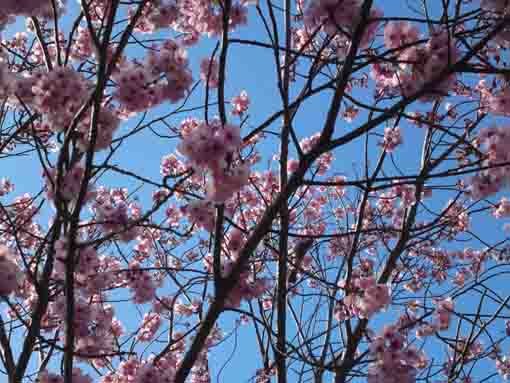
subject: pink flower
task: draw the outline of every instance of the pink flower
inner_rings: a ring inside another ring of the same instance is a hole
[[[239,96],[237,96],[233,97],[231,103],[233,108],[232,113],[232,114],[237,116],[239,115],[243,115],[248,109],[250,102],[248,95],[246,91],[242,91]]]

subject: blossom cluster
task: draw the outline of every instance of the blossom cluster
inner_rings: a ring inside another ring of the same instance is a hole
[[[157,287],[155,282],[150,272],[143,270],[139,262],[134,261],[129,264],[129,271],[126,277],[127,284],[131,289],[133,293],[132,300],[136,303],[140,304],[149,302],[153,300],[155,296]]]
[[[78,198],[84,175],[84,168],[79,164],[75,164],[70,170],[66,171],[62,177],[61,183],[58,194],[56,193],[57,181],[58,183],[57,174],[57,169],[54,168],[48,169],[47,173],[43,174],[46,181],[46,189],[47,195],[50,200],[55,201],[57,196],[60,195],[63,200],[68,202],[76,200]],[[86,194],[86,200],[90,199],[93,194],[89,185],[89,189]]]
[[[249,107],[250,101],[248,94],[246,91],[242,91],[239,95],[232,98],[231,103],[233,109],[231,113],[236,116],[241,116],[245,113],[246,113]]]
[[[3,0],[2,5],[1,14],[6,16],[41,16],[47,18],[53,17],[53,8],[52,3],[45,0]],[[65,0],[56,0],[55,3],[57,10],[57,15],[61,13],[65,4]]]
[[[470,178],[468,182],[470,195],[474,199],[486,198],[498,192],[509,183],[510,167],[507,165],[510,161],[510,152],[508,148],[510,144],[510,130],[505,126],[494,127],[482,128],[477,139],[477,143],[484,153],[484,160],[483,164],[487,169],[482,170]]]
[[[42,122],[38,123],[35,132],[42,141],[46,142],[52,133],[65,131],[77,116],[78,112],[87,100],[92,88],[92,83],[84,78],[83,75],[70,66],[60,66],[49,72],[35,71],[29,74],[26,73],[22,75],[6,72],[4,64],[0,63],[0,81],[4,87],[3,91],[11,104],[19,109],[31,108],[42,116]],[[120,121],[116,110],[110,106],[103,105],[97,116],[97,129],[95,133],[95,151],[103,150],[109,147],[112,141],[114,132],[118,129]],[[76,138],[76,147],[85,152],[90,146],[92,112],[90,108],[81,114],[81,118],[77,121],[76,128],[72,133]]]
[[[64,383],[64,377],[58,374],[54,373],[44,370],[39,374],[37,382],[42,383]],[[83,373],[80,368],[73,368],[72,373],[72,383],[93,383],[93,379],[87,374]]]
[[[3,245],[0,245],[0,296],[6,296],[10,294],[16,290],[19,286],[21,282],[22,276],[21,271],[17,264],[15,259],[14,254],[9,248]]]
[[[243,273],[240,277],[238,284],[233,288],[225,302],[226,307],[237,308],[240,306],[242,300],[250,300],[262,297],[262,295],[268,291],[270,286],[270,281],[265,278],[255,278],[249,273]]]
[[[100,383],[130,382],[134,383],[165,382],[173,382],[175,375],[181,356],[181,351],[173,348],[172,352],[156,360],[155,355],[151,355],[147,360],[142,360],[132,357],[120,363],[116,372],[110,373],[102,377]]]
[[[199,40],[201,35],[216,36],[220,35],[223,29],[223,13],[219,3],[205,0],[189,0],[183,1],[165,0],[149,1],[143,10],[142,16],[136,24],[135,31],[148,33],[152,33],[161,28],[172,28],[182,34],[181,40],[184,44],[189,45],[196,44]],[[238,2],[232,2],[230,10],[229,31],[233,31],[240,26],[247,24],[247,17],[249,0],[242,0]],[[130,18],[134,16],[134,8],[130,8],[129,13]]]
[[[426,44],[419,44],[419,30],[408,22],[388,22],[385,27],[384,34],[384,39],[386,47],[394,52],[397,63],[393,64],[387,64],[375,63],[372,67],[372,75],[375,79],[378,87],[382,93],[400,93],[405,97],[412,96],[422,90],[426,86],[430,86],[422,94],[419,99],[424,102],[433,101],[446,95],[451,88],[456,84],[456,74],[446,74],[443,80],[433,85],[429,83],[449,67],[457,62],[459,55],[459,51],[455,40],[447,31],[439,30],[433,30]]]
[[[388,152],[393,152],[396,148],[397,147],[402,144],[402,140],[401,131],[400,127],[396,126],[397,127],[388,127],[384,129],[384,138],[382,144],[383,148]]]
[[[96,191],[94,200],[90,209],[96,214],[96,219],[103,231],[107,234],[114,234],[116,238],[125,242],[129,242],[133,240],[138,236],[139,232],[136,222],[140,217],[141,213],[139,208],[136,204],[128,202],[126,189],[108,189],[101,187]]]
[[[384,327],[382,335],[379,335],[372,339],[369,347],[370,355],[376,359],[369,366],[367,383],[415,383],[418,369],[426,367],[426,360],[424,354],[411,345],[406,344],[406,339],[403,333],[395,325]]]
[[[318,28],[322,28],[325,33],[331,37],[339,35],[350,38],[361,22],[361,10],[364,2],[360,0],[317,0],[312,1],[304,13],[304,20],[305,26],[309,31],[314,31]],[[374,37],[379,23],[373,19],[382,17],[382,12],[376,8],[372,8],[369,15],[369,22],[368,22],[360,42],[360,46],[366,47]]]
[[[378,283],[373,275],[369,277],[362,277],[354,280],[354,285],[357,290],[357,294],[350,294],[345,297],[344,303],[351,314],[359,317],[368,319],[391,303],[391,299],[390,288],[385,284]]]
[[[416,330],[416,334],[417,338],[421,338],[429,336],[433,334],[438,331],[445,331],[450,327],[451,317],[454,307],[454,301],[450,298],[435,300],[436,308],[434,311],[434,321],[431,323],[424,323]]]
[[[234,156],[241,146],[240,127],[230,124],[208,124],[203,122],[189,131],[183,131],[183,137],[177,148],[180,154],[186,157],[191,165],[198,170],[209,172],[210,176],[207,188],[207,200],[218,203],[227,201],[234,193],[238,191],[248,182],[249,172],[249,168],[248,164],[239,162],[234,165]]]
[[[188,67],[187,53],[174,40],[168,40],[158,49],[154,48],[142,64],[135,61],[120,63],[118,70],[112,76],[117,86],[114,96],[127,113],[141,112],[167,101],[176,102],[184,98],[191,85],[192,79],[191,72]]]
[[[51,128],[56,132],[63,131],[70,123],[81,105],[85,100],[89,92],[89,85],[83,76],[71,67],[66,67],[62,66],[55,69],[40,76],[31,88],[33,95],[33,106],[39,113],[43,114],[50,124]]]

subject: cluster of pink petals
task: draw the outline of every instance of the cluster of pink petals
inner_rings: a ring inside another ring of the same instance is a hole
[[[510,9],[510,4],[505,0],[481,0],[480,6],[483,10],[487,11],[486,17],[492,22],[496,22],[503,17],[508,16]],[[510,28],[506,27],[495,37],[494,41],[501,47],[506,48],[510,48]]]
[[[492,214],[496,218],[503,218],[510,217],[510,202],[507,198],[503,197],[502,197],[494,210]]]
[[[8,64],[4,61],[2,57],[0,57],[0,97],[3,99],[9,96],[11,93],[13,81],[13,76],[10,72],[8,68]]]
[[[180,209],[182,214],[187,216],[190,222],[200,228],[210,232],[214,231],[215,215],[215,211],[213,203],[209,201],[196,200],[191,202]]]
[[[426,360],[424,355],[413,346],[406,344],[406,340],[403,334],[394,326],[384,326],[383,334],[372,339],[369,347],[370,353],[376,360],[369,365],[367,383],[414,383],[416,379],[417,370],[426,366]]]
[[[510,9],[510,4],[505,0],[481,0],[480,4],[482,9],[493,12],[500,13],[504,13],[509,11]]]
[[[8,15],[19,16],[40,16],[49,18],[53,16],[53,8],[52,3],[46,0],[2,0],[2,6],[1,10],[2,14]],[[57,15],[61,12],[64,5],[65,1],[60,0],[56,0],[55,3],[57,7]]]
[[[36,223],[34,218],[39,210],[30,194],[26,193],[25,194],[15,197],[13,202],[8,209],[0,209],[0,230],[2,230],[4,241],[15,241],[22,248],[27,249],[31,249],[40,244],[38,239],[42,233],[40,226]]]
[[[73,201],[78,198],[85,171],[83,167],[79,164],[77,164],[69,170],[65,172],[61,178],[61,183],[59,193],[62,199],[66,201]],[[46,192],[49,199],[55,201],[57,197],[56,193],[57,181],[57,169],[51,168],[43,175],[46,181]],[[86,194],[86,200],[90,199],[93,195],[93,194],[89,185],[89,189]]]
[[[81,61],[89,59],[95,52],[95,50],[90,32],[90,31],[87,27],[79,26],[76,33],[77,35],[70,49],[70,58],[77,61]]]
[[[10,104],[20,109],[30,108],[42,115],[43,121],[37,132],[43,142],[47,142],[49,135],[53,132],[62,132],[69,126],[82,106],[87,100],[92,84],[71,67],[60,66],[49,72],[35,72],[29,75],[16,76],[5,72],[0,62],[0,81],[4,86],[3,91],[8,94]],[[112,141],[114,132],[118,129],[120,121],[118,117],[118,112],[107,106],[103,106],[99,111],[94,150],[103,150],[108,148]],[[90,143],[90,133],[92,112],[89,108],[78,122],[74,133],[76,137],[76,146],[83,151],[88,150]]]
[[[116,343],[114,338],[121,336],[123,332],[122,326],[118,320],[114,318],[114,311],[113,307],[109,305],[105,305],[100,296],[94,295],[87,297],[81,294],[82,289],[76,292],[72,326],[73,325],[75,336],[75,343],[76,351],[80,354],[79,359],[84,359],[100,367],[103,362],[101,355],[106,355],[114,352]],[[65,296],[60,296],[54,301],[50,302],[48,309],[42,321],[42,329],[50,333],[56,329],[64,330],[66,325],[67,307]]]
[[[402,59],[413,62],[409,68],[404,68],[405,71],[410,69],[410,72],[405,73],[400,85],[404,96],[409,96],[415,93],[449,66],[455,64],[459,56],[459,52],[453,37],[449,36],[448,32],[440,31],[434,32],[423,50],[416,46],[404,52]],[[456,82],[456,78],[455,74],[451,74],[419,99],[423,101],[433,101],[440,97],[447,95],[449,90]]]
[[[155,356],[151,355],[148,360],[140,361],[134,358],[129,359],[120,363],[119,367],[116,372],[103,376],[100,382],[103,383],[118,383],[122,382],[139,383],[169,383],[174,382],[175,373],[177,369],[180,355],[174,350],[173,352],[155,361]]]
[[[144,63],[139,63],[134,61],[122,63],[112,77],[117,86],[114,96],[125,110],[128,113],[141,112],[167,101],[176,102],[184,98],[192,83],[192,77],[188,65],[187,53],[172,40],[167,40],[158,51],[150,53]]]
[[[389,49],[397,49],[401,47],[418,41],[419,37],[419,30],[408,22],[402,21],[398,21],[394,22],[390,22],[385,26],[384,33],[384,38],[385,46]]]
[[[140,216],[140,211],[137,205],[133,203],[128,203],[125,193],[114,189],[110,190],[103,188],[99,188],[96,193],[94,201],[91,208],[96,215],[96,219],[105,233],[110,234],[115,233],[115,237],[124,242],[128,242],[133,240],[139,235],[139,229],[134,223]]]
[[[250,169],[248,163],[241,163],[234,167],[218,172],[214,172],[209,180],[207,187],[207,198],[211,201],[220,203],[226,201],[236,192],[248,183],[250,173]]]
[[[94,247],[88,246],[77,251],[74,262],[76,275],[75,278],[76,285],[84,296],[89,296],[101,293],[101,291],[111,286],[114,281],[112,270],[109,270],[105,257],[100,256]],[[56,251],[56,257],[55,266],[53,270],[52,278],[63,281],[65,278],[65,273],[68,250],[67,242],[63,240],[58,240],[55,245]]]
[[[2,178],[4,179],[0,179],[0,197],[2,197],[10,193],[14,190],[14,186],[8,179]]]
[[[156,292],[156,285],[151,274],[143,269],[138,262],[135,261],[130,263],[130,270],[127,275],[126,279],[128,286],[132,289],[133,293],[132,299],[135,303],[140,304],[149,302],[153,300],[155,296]]]
[[[437,332],[446,330],[450,327],[451,317],[454,308],[454,304],[451,298],[440,300],[435,301],[436,307],[434,314],[434,321],[431,323],[425,323],[420,326],[416,331],[416,335],[419,339],[430,336]]]
[[[240,130],[238,126],[227,124],[224,126],[220,126],[209,124],[203,122],[184,136],[178,147],[178,151],[187,158],[190,163],[195,167],[199,169],[207,169],[213,172],[224,170],[227,166],[227,155],[231,155],[240,148],[241,143]]]
[[[482,99],[486,105],[487,111],[497,115],[510,116],[510,89],[504,88],[500,93],[494,94],[487,92],[482,92]]]
[[[201,60],[200,67],[200,79],[210,88],[217,88],[219,84],[219,62],[215,59],[205,58]]]
[[[400,92],[405,97],[414,95],[449,66],[456,63],[459,53],[455,40],[445,31],[437,30],[433,32],[427,44],[423,45],[411,44],[418,40],[418,29],[407,22],[388,22],[385,27],[385,44],[390,49],[396,49],[403,44],[412,45],[398,50],[395,55],[396,59],[400,61],[399,65],[375,63],[372,68],[372,74],[380,91],[392,94]],[[456,83],[456,74],[451,74],[428,91],[419,99],[424,102],[433,101],[448,94],[448,92]]]
[[[161,161],[160,170],[161,175],[165,177],[168,176],[175,176],[184,173],[187,169],[186,165],[179,159],[174,154],[170,154],[163,157]]]
[[[444,299],[436,301],[435,319],[439,330],[446,330],[450,327],[451,315],[453,311],[454,307],[454,301],[450,298],[446,298],[448,299]]]
[[[33,85],[31,89],[33,95],[33,107],[47,119],[52,129],[57,132],[62,131],[67,127],[82,104],[86,99],[89,93],[88,87],[89,85],[83,76],[70,67],[65,67],[61,66],[41,76]]]
[[[454,203],[450,200],[446,208],[442,219],[444,223],[448,224],[448,229],[449,235],[454,235],[469,230],[470,224],[470,218],[466,208],[459,203]]]
[[[183,0],[179,1],[169,0],[158,0],[147,3],[142,15],[137,23],[135,30],[140,32],[151,33],[160,28],[171,28],[183,34],[182,39],[183,43],[188,45],[195,44],[199,39],[202,34],[210,36],[217,36],[221,34],[223,25],[223,14],[218,3],[205,0]],[[232,2],[230,12],[229,31],[232,31],[238,27],[247,23],[247,9],[248,1],[242,0],[239,2]],[[131,18],[134,14],[134,8],[131,8],[129,12]]]
[[[184,134],[182,139],[177,148],[180,154],[187,158],[191,166],[197,168],[195,169],[209,172],[210,176],[207,188],[207,200],[220,203],[225,201],[238,191],[248,182],[249,172],[249,167],[247,163],[233,163],[234,155],[241,145],[240,128],[237,126],[229,124],[222,126],[219,124],[207,124],[203,122]]]
[[[17,264],[15,259],[14,254],[9,248],[3,245],[0,245],[0,296],[6,296],[10,294],[16,290],[20,286],[22,275],[20,270]]]
[[[231,292],[226,300],[225,305],[227,307],[236,308],[240,307],[241,301],[246,300],[248,301],[257,298],[261,297],[270,287],[270,283],[269,279],[263,278],[254,278],[251,273],[243,273],[240,278],[239,282]],[[226,270],[224,271],[227,273],[230,271]]]
[[[351,314],[359,317],[368,319],[391,303],[391,299],[390,288],[385,284],[379,284],[373,276],[368,277],[362,277],[354,280],[354,285],[357,289],[357,293],[348,295],[345,297],[344,302]]]
[[[94,150],[97,151],[108,149],[112,142],[114,132],[120,127],[120,120],[118,116],[119,113],[115,110],[108,106],[103,106],[98,113],[97,120]],[[85,151],[89,149],[91,141],[90,142],[91,136],[90,132],[91,126],[91,120],[92,116],[91,112],[86,112],[84,117],[79,122],[75,132],[77,140],[76,145],[80,150]]]
[[[326,174],[331,166],[334,159],[333,153],[329,152],[323,154],[319,157],[314,165],[314,169],[317,173],[316,174],[321,176]],[[299,143],[301,148],[304,153],[308,153],[318,143],[320,136],[319,132],[309,137],[302,139]],[[298,168],[299,162],[293,160],[289,166],[292,173]]]
[[[388,127],[384,129],[384,136],[382,144],[383,148],[388,152],[393,152],[398,146],[402,144],[402,140],[401,131],[400,127],[396,126],[397,127]]]
[[[315,0],[310,3],[304,14],[304,19],[305,27],[314,32],[317,28],[321,27],[323,31],[331,37],[340,35],[341,36],[350,38],[358,26],[361,20],[361,9],[364,2],[360,0]],[[373,20],[368,23],[366,27],[360,43],[361,47],[366,47],[374,38],[379,22]],[[373,8],[370,12],[369,18],[374,19],[382,17],[382,13],[379,9]]]
[[[234,115],[239,116],[243,115],[248,109],[250,102],[250,100],[246,91],[242,91],[239,96],[232,97],[231,104],[233,108],[233,109],[231,113]]]
[[[496,369],[497,369],[500,376],[505,380],[509,380],[510,378],[510,358],[506,355],[505,355],[500,358],[497,359],[496,364]]]
[[[60,375],[53,373],[49,372],[45,370],[40,373],[37,380],[40,383],[64,383],[64,377]],[[83,373],[80,368],[73,368],[72,375],[72,383],[93,383],[93,379],[87,374]]]
[[[485,159],[484,164],[487,168],[469,179],[469,193],[473,199],[485,198],[500,191],[509,181],[510,167],[503,164],[510,163],[510,131],[508,127],[505,126],[501,127],[497,127],[481,128],[478,140],[480,147],[485,153]]]
[[[176,22],[179,15],[179,10],[176,3],[172,0],[158,0],[156,1],[147,2],[142,12],[142,16],[137,23],[135,30],[139,32],[152,33],[161,28],[169,28]],[[133,17],[134,8],[130,8],[128,16]]]
[[[141,341],[146,341],[144,342],[150,341],[154,338],[162,322],[161,316],[157,313],[151,312],[145,314],[142,323],[139,333],[137,335],[137,339]]]

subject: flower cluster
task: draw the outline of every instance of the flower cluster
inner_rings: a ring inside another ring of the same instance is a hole
[[[130,263],[129,269],[130,269],[126,277],[127,285],[132,289],[133,293],[132,300],[136,303],[140,304],[149,302],[153,300],[155,296],[156,292],[156,286],[151,275],[148,271],[143,270],[138,262],[135,261]]]
[[[176,102],[185,97],[186,93],[189,89],[192,81],[191,72],[188,68],[187,52],[171,40],[167,40],[158,50],[154,46],[154,51],[149,54],[143,64],[134,61],[122,63],[118,71],[111,76],[117,84],[117,89],[114,95],[126,112],[131,113],[144,111],[165,101]]]
[[[108,374],[102,378],[101,383],[128,382],[137,383],[162,382],[173,382],[178,365],[181,352],[174,349],[174,350],[156,361],[154,355],[150,356],[148,360],[140,361],[134,358],[131,358],[120,363],[119,367],[115,373]]]
[[[369,348],[370,354],[375,358],[375,362],[370,364],[368,372],[367,383],[414,383],[416,378],[417,370],[426,366],[426,360],[424,355],[414,347],[406,344],[406,340],[402,332],[398,331],[397,326],[385,326],[383,330],[383,334],[376,337],[371,341]]]
[[[344,302],[351,314],[359,317],[368,319],[391,303],[390,288],[385,284],[379,284],[373,276],[368,277],[362,277],[354,280],[354,286],[357,290],[355,294],[350,294],[345,297]]]
[[[323,31],[331,37],[345,34],[351,37],[361,21],[361,12],[363,1],[359,0],[313,0],[305,12],[304,17],[305,27],[314,32],[317,28],[321,27]],[[377,21],[372,20],[368,22],[360,42],[360,46],[365,47],[373,40],[378,25]],[[373,8],[370,12],[369,19],[373,19],[382,17],[382,13],[379,9]]]
[[[59,132],[64,130],[69,124],[78,110],[89,94],[87,81],[82,75],[69,66],[65,67],[61,66],[56,68],[40,77],[33,85],[31,89],[33,95],[33,106],[39,113],[43,114],[50,124],[53,131]]]
[[[469,187],[468,191],[473,199],[485,198],[498,192],[509,182],[510,167],[506,164],[510,162],[510,152],[508,149],[510,145],[510,130],[504,126],[502,127],[496,127],[482,128],[477,140],[482,151],[484,151],[484,159],[483,166],[487,167],[469,179]]]
[[[112,306],[104,304],[100,296],[94,295],[87,297],[81,294],[82,289],[75,294],[75,299],[73,321],[73,326],[75,334],[75,345],[77,353],[80,354],[80,358],[91,359],[99,367],[103,362],[100,355],[112,353],[115,348],[115,337],[122,335],[122,328],[119,322],[114,317],[114,310]],[[49,332],[53,331],[58,328],[63,330],[66,323],[65,319],[66,315],[67,305],[65,296],[59,296],[56,300],[50,303],[46,316],[43,320],[43,330]]]
[[[45,0],[2,0],[2,6],[1,13],[7,15],[18,16],[40,16],[48,18],[53,17],[53,7],[51,3]],[[55,2],[57,9],[57,15],[61,12],[64,6],[65,0],[57,0]]]
[[[188,217],[189,221],[193,224],[204,230],[212,232],[214,229],[215,215],[215,211],[214,206],[211,202],[207,201],[196,200],[189,203],[181,208],[181,213]]]
[[[499,375],[505,380],[509,380],[510,378],[510,358],[506,355],[503,356],[496,361],[496,368],[498,371]]]
[[[497,115],[510,116],[510,89],[504,88],[502,91],[496,94],[482,92],[482,100],[486,105],[487,111]]]
[[[230,293],[225,303],[226,307],[239,308],[242,300],[250,300],[261,297],[269,288],[269,280],[264,278],[255,278],[249,273],[244,273],[240,275],[240,279],[238,283]]]
[[[160,28],[172,28],[182,34],[182,42],[188,45],[195,44],[203,33],[209,36],[217,36],[221,34],[223,27],[223,14],[218,3],[205,0],[188,0],[184,1],[166,0],[149,1],[143,11],[142,17],[138,20],[135,30],[141,32],[150,33],[155,31]],[[250,1],[242,0],[239,2],[232,2],[230,12],[229,31],[232,31],[238,27],[247,23],[247,6]],[[134,8],[130,8],[129,13],[130,18],[134,16]]]
[[[412,96],[418,92],[427,84],[447,68],[458,61],[459,52],[454,39],[447,31],[437,30],[433,32],[426,45],[419,45],[417,41],[418,37],[418,30],[407,22],[390,22],[386,24],[384,33],[386,46],[390,49],[395,49],[405,43],[407,47],[395,51],[395,59],[399,61],[399,65],[389,65],[377,63],[373,65],[372,74],[381,92],[392,93],[399,92],[405,97]],[[420,100],[424,102],[433,101],[447,94],[456,82],[456,74],[448,74],[444,79],[428,89],[421,95]]]
[[[64,383],[64,377],[55,373],[51,373],[44,369],[39,375],[37,381],[40,383]],[[72,373],[72,383],[93,383],[93,379],[87,374],[84,374],[80,368],[73,368]]]
[[[13,252],[7,247],[3,245],[0,245],[0,295],[5,296],[9,295],[17,289],[21,282],[22,275],[20,270],[15,260]]]
[[[444,299],[436,301],[435,319],[436,319],[437,326],[439,330],[446,330],[450,327],[451,313],[453,312],[454,306],[453,300],[450,298],[446,298],[448,299]]]
[[[138,227],[134,223],[140,216],[140,212],[138,206],[133,203],[128,203],[127,198],[127,191],[111,189],[99,188],[95,196],[95,199],[91,208],[96,215],[96,219],[105,233],[110,234],[115,233],[115,237],[124,242],[128,242],[134,240],[139,233]],[[131,217],[129,214],[131,211]]]
[[[384,38],[385,46],[389,49],[397,49],[403,46],[415,43],[419,38],[419,30],[409,22],[401,21],[394,22],[390,22],[385,26],[384,33]]]
[[[239,163],[236,165],[233,164],[235,152],[241,147],[240,127],[229,124],[222,126],[214,125],[203,122],[185,134],[178,146],[178,151],[187,158],[191,165],[197,169],[210,172],[210,176],[207,188],[209,201],[218,202],[223,202],[230,198],[233,194],[239,190],[248,182],[249,172],[248,164]]]
[[[2,197],[10,193],[14,190],[14,186],[10,181],[9,179],[3,178],[5,179],[0,179],[0,197]]]
[[[60,188],[58,193],[64,201],[73,201],[77,199],[80,191],[84,175],[84,168],[79,164],[75,164],[70,170],[66,171],[62,177]],[[49,199],[55,201],[58,196],[56,192],[57,176],[57,169],[51,168],[43,175],[46,181],[46,192]],[[90,185],[85,199],[86,200],[90,199],[93,195]]]
[[[496,206],[492,214],[495,218],[499,218],[510,217],[510,202],[507,198],[503,197]]]
[[[155,336],[162,322],[161,316],[157,313],[151,312],[145,314],[141,326],[140,331],[137,336],[138,340],[147,342],[152,340]]]
[[[384,138],[382,144],[381,144],[383,147],[387,152],[391,152],[395,150],[398,146],[402,144],[402,140],[400,127],[396,126],[397,127],[388,127],[384,129]]]
[[[98,113],[97,120],[94,150],[97,151],[108,149],[108,148],[112,142],[114,132],[119,128],[120,122],[117,111],[108,106],[103,106]],[[85,151],[89,149],[91,136],[90,134],[91,124],[91,119],[92,115],[91,112],[87,111],[84,116],[79,122],[75,132],[77,139],[76,145],[80,150]]]
[[[231,113],[236,116],[240,116],[244,114],[248,109],[250,102],[250,100],[246,91],[242,91],[239,96],[232,97],[231,104],[233,108],[233,109]]]
[[[201,60],[200,67],[200,79],[210,88],[217,88],[219,84],[219,65],[216,59],[205,58]]]

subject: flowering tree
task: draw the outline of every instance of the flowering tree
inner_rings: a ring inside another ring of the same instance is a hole
[[[510,201],[503,196],[510,179],[510,58],[510,2],[506,0],[378,1],[367,0],[251,1],[243,0],[83,0],[2,0],[1,5],[0,95],[1,101],[0,150],[0,293],[2,304],[0,323],[1,373],[5,382],[195,383],[239,379],[266,382],[487,382],[510,378],[510,357],[505,354],[510,333],[508,228],[500,220],[510,216]],[[221,375],[230,358],[227,346],[249,359],[248,370]],[[245,85],[252,76],[273,90],[262,97]]]

